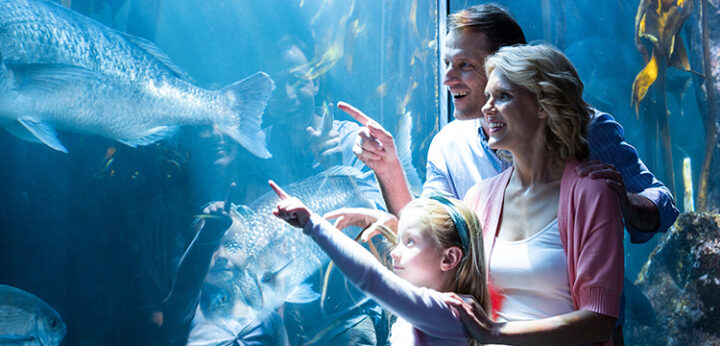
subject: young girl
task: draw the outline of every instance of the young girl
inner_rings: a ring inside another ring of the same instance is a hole
[[[367,250],[335,228],[326,220],[311,211],[299,200],[287,194],[271,180],[270,184],[281,199],[273,213],[293,226],[301,228],[324,250],[346,276],[350,280],[375,300],[398,316],[397,322],[393,325],[390,340],[392,344],[422,344],[465,345],[469,343],[461,322],[454,316],[453,311],[444,301],[444,292],[452,292],[471,296],[485,308],[489,308],[489,295],[487,290],[482,240],[478,222],[473,212],[459,201],[439,196],[417,199],[408,204],[401,212],[398,227],[398,245],[391,253],[395,273],[382,266]]]

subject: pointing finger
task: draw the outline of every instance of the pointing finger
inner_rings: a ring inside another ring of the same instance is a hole
[[[342,101],[338,103],[338,108],[347,113],[357,121],[365,127],[369,122],[373,122],[374,120],[368,116],[358,109]]]
[[[282,201],[290,197],[284,190],[273,181],[271,180],[268,181],[268,182],[271,187]]]

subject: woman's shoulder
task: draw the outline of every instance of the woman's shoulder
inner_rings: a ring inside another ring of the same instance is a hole
[[[579,176],[576,170],[577,165],[582,161],[574,161],[567,162],[561,184],[561,197],[563,194],[570,195],[574,195],[574,199],[581,198],[602,198],[608,196],[613,196],[617,197],[615,191],[607,184],[606,179],[594,179],[587,176]]]
[[[497,193],[501,193],[507,183],[513,167],[510,168],[493,177],[487,178],[479,182],[469,189],[465,196],[464,201],[471,206],[477,206],[479,201],[487,202],[491,197],[496,196]]]

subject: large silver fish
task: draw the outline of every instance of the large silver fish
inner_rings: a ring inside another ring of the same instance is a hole
[[[118,32],[55,3],[44,0],[1,0],[0,8],[0,125],[13,134],[25,140],[44,143],[56,150],[68,152],[57,138],[55,129],[98,135],[113,139],[131,146],[146,145],[171,136],[180,125],[216,124],[220,130],[260,157],[269,157],[261,124],[261,115],[274,87],[272,80],[265,73],[258,73],[219,90],[206,90],[193,85],[160,49],[147,40]]]
[[[51,307],[35,295],[17,288],[5,285],[0,285],[0,345],[59,345],[66,333],[66,327],[58,313]]]
[[[206,318],[227,317],[268,311],[276,308],[285,302],[309,302],[319,298],[319,294],[311,290],[309,285],[303,283],[312,274],[329,263],[329,258],[310,238],[273,215],[272,210],[278,202],[278,196],[270,191],[247,206],[235,206],[233,213],[233,224],[226,233],[221,246],[228,261],[216,260],[209,272],[201,297],[201,308]],[[284,187],[287,192],[303,200],[309,208],[320,214],[344,207],[358,207],[373,208],[383,201],[372,176],[367,173],[362,173],[351,167],[336,167],[317,175]],[[354,237],[359,230],[355,229],[350,236]],[[244,311],[237,310],[240,305]]]

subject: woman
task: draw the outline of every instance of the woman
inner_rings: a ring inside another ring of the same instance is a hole
[[[579,177],[574,167],[588,156],[586,129],[591,110],[582,97],[583,86],[572,64],[560,51],[546,45],[504,47],[487,59],[485,69],[489,80],[485,90],[488,100],[482,111],[489,125],[489,144],[492,149],[509,151],[513,158],[513,166],[494,178],[483,181],[468,192],[465,200],[478,214],[482,227],[491,288],[493,321],[486,317],[478,307],[454,297],[449,298],[449,302],[456,307],[474,338],[483,343],[521,344],[525,343],[576,344],[609,341],[619,310],[623,278],[622,217],[616,193],[609,188],[605,181]]]

